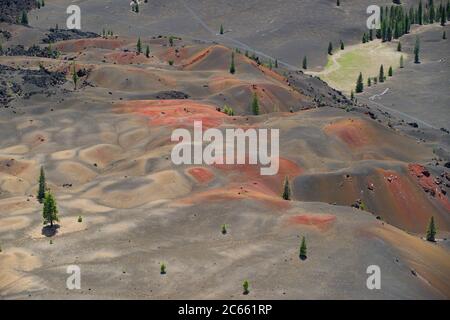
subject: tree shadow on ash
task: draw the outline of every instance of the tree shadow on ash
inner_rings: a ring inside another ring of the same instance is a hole
[[[58,224],[54,224],[53,226],[49,226],[49,225],[43,227],[42,230],[41,234],[47,237],[51,237],[57,234],[58,230],[60,227],[60,225]]]

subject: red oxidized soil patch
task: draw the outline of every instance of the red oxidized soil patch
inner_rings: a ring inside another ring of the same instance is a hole
[[[279,165],[278,173],[274,175],[261,175],[261,166],[248,164],[248,158],[246,161],[247,164],[226,165],[228,164],[214,164],[218,169],[229,172],[230,178],[231,179],[236,182],[242,182],[248,184],[261,186],[264,185],[267,191],[273,194],[277,194],[281,192],[284,179],[287,177],[291,179],[301,174],[303,171],[297,164],[287,159],[279,157]]]
[[[438,180],[430,174],[428,170],[424,166],[417,164],[409,164],[408,167],[409,172],[413,177],[417,178],[419,184],[424,191],[437,199],[442,206],[450,213],[450,203],[448,199],[442,192],[438,184]]]
[[[211,78],[208,84],[209,89],[214,93],[218,93],[236,86],[242,85],[246,85],[246,82],[230,75],[222,75],[218,76],[215,76]]]
[[[161,52],[157,54],[158,58],[162,60],[163,61],[175,60],[176,61],[182,60],[188,58],[189,54],[189,49],[185,47],[180,48],[178,47],[169,47],[168,49],[163,52]]]
[[[286,159],[280,158],[279,163],[279,169],[278,174],[271,176],[262,176],[260,172],[260,166],[247,164],[237,165],[223,165],[215,164],[216,168],[227,172],[226,176],[230,178],[230,183],[224,187],[214,189],[199,193],[184,200],[181,202],[196,203],[206,201],[218,201],[229,200],[250,199],[262,201],[273,209],[288,209],[290,206],[290,201],[286,201],[281,198],[281,194],[284,178],[287,177],[292,178],[302,173],[302,169],[293,162]]]
[[[212,189],[210,190],[198,193],[181,200],[180,202],[188,204],[201,203],[208,201],[212,202],[234,200],[239,200],[250,199],[264,202],[268,206],[276,210],[287,209],[290,207],[290,201],[285,201],[279,196],[273,193],[262,185],[240,184],[233,183],[224,187]]]
[[[78,52],[90,47],[113,50],[120,47],[125,43],[121,40],[115,39],[93,38],[88,39],[79,39],[63,41],[56,44],[56,48],[61,51],[68,52]]]
[[[291,225],[303,225],[317,227],[319,230],[324,231],[330,228],[336,220],[336,216],[329,214],[301,214],[299,215],[292,216],[288,218],[288,223]]]
[[[145,63],[150,61],[149,57],[148,59],[144,54],[138,54],[134,52],[113,52],[105,55],[106,59],[110,62],[122,65],[125,65],[133,63]]]
[[[384,178],[385,187],[387,188],[385,196],[388,198],[382,204],[391,204],[390,208],[391,222],[404,228],[416,232],[423,232],[431,216],[435,216],[438,222],[442,226],[446,224],[441,218],[439,211],[428,199],[409,176],[403,176],[396,172],[378,169]],[[382,191],[381,185],[376,192],[377,193]]]
[[[199,52],[189,59],[183,66],[183,68],[191,66],[207,57],[211,52],[214,48],[214,46],[207,48]]]
[[[213,180],[214,176],[214,175],[209,169],[201,167],[195,167],[187,170],[188,174],[195,178],[199,183],[207,183]]]
[[[373,143],[373,135],[366,121],[357,119],[345,119],[327,125],[324,129],[327,134],[337,137],[348,145],[348,146],[356,148],[365,146]]]
[[[187,127],[192,128],[194,121],[202,121],[202,125],[203,129],[211,128],[220,126],[229,117],[223,113],[216,110],[214,106],[189,100],[140,100],[136,101],[129,101],[119,106],[119,111],[136,113],[150,117],[149,124],[156,126],[164,126]]]

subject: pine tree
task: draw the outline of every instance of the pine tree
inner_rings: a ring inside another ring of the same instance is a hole
[[[50,223],[50,225],[52,228],[55,221],[59,221],[58,215],[58,211],[56,203],[56,201],[51,193],[52,192],[47,191],[45,195],[43,209],[43,214],[44,224],[46,224]]]
[[[303,260],[305,260],[307,257],[307,251],[306,240],[304,236],[303,235],[302,239],[299,252],[299,257]]]
[[[74,85],[74,90],[78,89],[77,88],[78,78],[79,80],[78,74],[76,70],[75,62],[74,64],[73,62],[72,78]]]
[[[276,58],[275,63],[275,68],[278,68],[278,61]]]
[[[252,111],[254,115],[259,115],[259,103],[258,98],[256,92],[253,94],[252,107]]]
[[[354,92],[355,91],[351,90],[350,99],[353,101],[355,97],[354,96]]]
[[[420,62],[419,54],[420,52],[420,42],[419,37],[416,37],[415,45],[414,50],[414,63],[419,64]]]
[[[400,68],[404,68],[404,60],[403,55],[401,55],[400,60]]]
[[[169,38],[169,44],[172,48],[174,45],[174,38],[175,37],[171,36]]]
[[[166,274],[166,265],[163,263],[161,263],[160,266],[160,274],[162,274],[162,275]]]
[[[444,11],[443,6],[441,10],[440,24],[441,26],[445,26],[446,22],[447,19],[445,9]]]
[[[138,54],[142,53],[142,45],[140,37],[139,36],[136,47],[137,48],[137,52]]]
[[[136,3],[135,8],[135,12],[138,13],[139,13],[140,9],[139,10],[139,5],[140,4]]]
[[[344,48],[344,44],[342,40],[340,42],[340,49],[343,50],[344,50],[345,46]]]
[[[288,177],[285,177],[285,181],[284,182],[282,198],[285,200],[291,200],[291,192],[290,183]]]
[[[388,76],[391,77],[393,76],[393,71],[392,66],[390,66],[388,72]]]
[[[387,33],[386,38],[387,36],[387,41],[389,41],[389,43],[392,39],[392,30],[390,26],[388,26],[387,29]]]
[[[28,23],[28,17],[26,11],[22,11],[21,22],[21,24],[26,25],[28,25],[29,21]]]
[[[399,52],[403,51],[402,50],[401,42],[398,42],[397,51]]]
[[[417,13],[418,23],[419,25],[423,25],[423,10],[422,1],[420,1],[419,4]]]
[[[434,221],[434,217],[432,216],[430,219],[428,227],[426,233],[426,240],[429,241],[434,242],[435,240],[435,236],[437,231],[436,230],[436,226]]]
[[[39,184],[37,196],[38,201],[41,203],[42,203],[45,197],[45,193],[47,188],[46,183],[46,181],[44,169],[42,166],[40,169]]]
[[[336,2],[336,6],[338,6],[339,8],[340,4],[340,0],[337,0]]]
[[[363,79],[361,71],[360,73],[357,80],[356,89],[356,93],[360,93],[363,92]]]
[[[302,67],[305,71],[307,68],[307,56],[304,56],[302,64]]]
[[[236,71],[235,66],[234,56],[234,52],[232,52],[231,57],[231,62],[229,71],[231,74],[235,74]]]
[[[145,54],[148,59],[150,55],[150,49],[148,44],[146,47],[146,53]]]
[[[371,87],[371,79],[369,76],[367,82],[368,87]]]
[[[429,7],[429,23],[432,24],[434,23],[436,17],[435,16],[435,12],[433,0],[430,0]]]
[[[328,49],[328,55],[332,55],[333,47],[331,42],[329,42]]]
[[[226,224],[223,224],[221,230],[222,234],[226,235],[225,234],[227,233],[227,228]]]
[[[220,30],[220,34],[223,35],[224,33],[224,29],[222,24],[221,23]]]
[[[384,69],[383,65],[381,65],[379,73],[379,82],[382,83],[384,82],[385,78],[384,73]]]
[[[249,290],[249,283],[246,279],[243,283],[243,293],[244,295],[248,295],[250,291]]]

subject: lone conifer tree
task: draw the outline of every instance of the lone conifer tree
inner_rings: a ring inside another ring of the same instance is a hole
[[[391,77],[393,76],[393,71],[392,66],[390,66],[388,72],[388,76]]]
[[[404,60],[403,55],[401,55],[400,60],[400,68],[404,68]]]
[[[303,235],[302,239],[299,252],[299,257],[303,260],[305,260],[307,257],[307,251],[306,240],[304,236]]]
[[[340,49],[343,50],[345,49],[345,47],[343,42],[341,39],[340,44]]]
[[[339,8],[340,4],[340,0],[337,0],[336,3],[336,4]]]
[[[252,107],[252,111],[254,115],[259,115],[259,103],[258,98],[256,92],[253,94]]]
[[[22,11],[21,20],[20,19],[21,23],[21,24],[26,25],[28,25],[28,17],[26,11]]]
[[[248,295],[250,291],[249,290],[249,284],[248,280],[245,280],[243,283],[243,293],[244,295]]]
[[[289,181],[288,177],[285,177],[285,181],[284,182],[282,198],[285,200],[291,200],[291,190]]]
[[[398,42],[397,51],[399,52],[403,51],[402,50],[401,42]]]
[[[435,240],[435,236],[437,231],[436,230],[435,221],[434,223],[434,219],[433,215],[430,219],[428,227],[426,233],[426,240],[429,241],[434,242]]]
[[[222,24],[221,23],[220,30],[220,34],[223,35],[224,33],[224,29]]]
[[[367,82],[368,87],[372,86],[371,85],[371,79],[369,76]]]
[[[302,67],[305,71],[307,68],[307,56],[304,56],[302,64]]]
[[[166,265],[163,263],[161,263],[160,268],[160,274],[164,275],[165,273],[166,275]]]
[[[444,40],[447,39],[446,35],[446,31],[443,31],[442,39]]]
[[[354,92],[355,91],[351,90],[350,98],[353,102],[354,98]]]
[[[383,65],[381,65],[379,73],[379,82],[382,83],[384,82],[385,78],[384,73],[384,69]]]
[[[442,7],[441,11],[440,24],[441,26],[445,26],[446,22],[447,19],[445,10]]]
[[[420,0],[418,8],[418,13],[417,11],[418,18],[417,16],[418,20],[417,22],[420,24],[418,25],[422,25],[423,23],[423,10],[422,1]]]
[[[232,74],[234,74],[236,72],[235,65],[234,56],[234,52],[232,52],[231,57],[231,61],[230,68],[229,72]]]
[[[137,48],[137,52],[138,54],[142,53],[142,45],[140,37],[139,36],[136,47]]]
[[[420,59],[419,55],[420,51],[420,42],[419,37],[416,37],[415,45],[414,50],[414,63],[418,64],[420,63]]]
[[[46,182],[44,169],[42,166],[40,169],[39,184],[37,198],[40,203],[42,203],[45,197],[45,193],[47,188],[46,186]]]
[[[328,49],[328,55],[332,55],[333,47],[331,42],[329,42]]]
[[[150,55],[150,49],[148,44],[146,47],[146,53],[145,54],[148,59]]]
[[[363,92],[363,87],[364,87],[363,83],[363,79],[361,71],[358,77],[356,87],[355,89],[356,93],[360,93]]]
[[[227,225],[226,224],[222,224],[222,230],[221,231],[223,235],[227,234]]]
[[[79,79],[78,74],[76,70],[75,62],[74,64],[73,62],[72,78],[72,79],[74,83],[74,88],[76,91],[77,87],[78,79]]]
[[[50,223],[50,225],[52,228],[55,221],[59,221],[58,215],[58,211],[56,203],[56,201],[50,191],[47,191],[45,195],[43,209],[43,214],[44,224],[46,224]]]

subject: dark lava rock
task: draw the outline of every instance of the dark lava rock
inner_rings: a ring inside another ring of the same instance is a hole
[[[36,0],[0,0],[0,22],[16,23],[20,16],[23,11],[28,11],[36,7]]]
[[[163,100],[174,99],[187,99],[191,97],[187,94],[183,92],[177,91],[162,91],[152,95],[152,98],[157,99]]]
[[[38,70],[33,70],[14,68],[0,64],[0,105],[5,106],[15,98],[28,98],[32,95],[39,93],[52,94],[58,87],[66,82],[66,75],[62,72],[52,72],[42,67]]]
[[[5,49],[0,52],[0,55],[13,56],[30,56],[50,58],[54,59],[58,57],[59,54],[57,50],[54,50],[50,48],[41,48],[40,46],[34,45],[30,47],[27,49],[22,45],[19,45]]]
[[[101,36],[93,32],[86,32],[75,29],[57,29],[51,28],[46,36],[47,37],[41,40],[45,43],[53,43],[59,41],[71,40],[75,39],[96,38]]]

